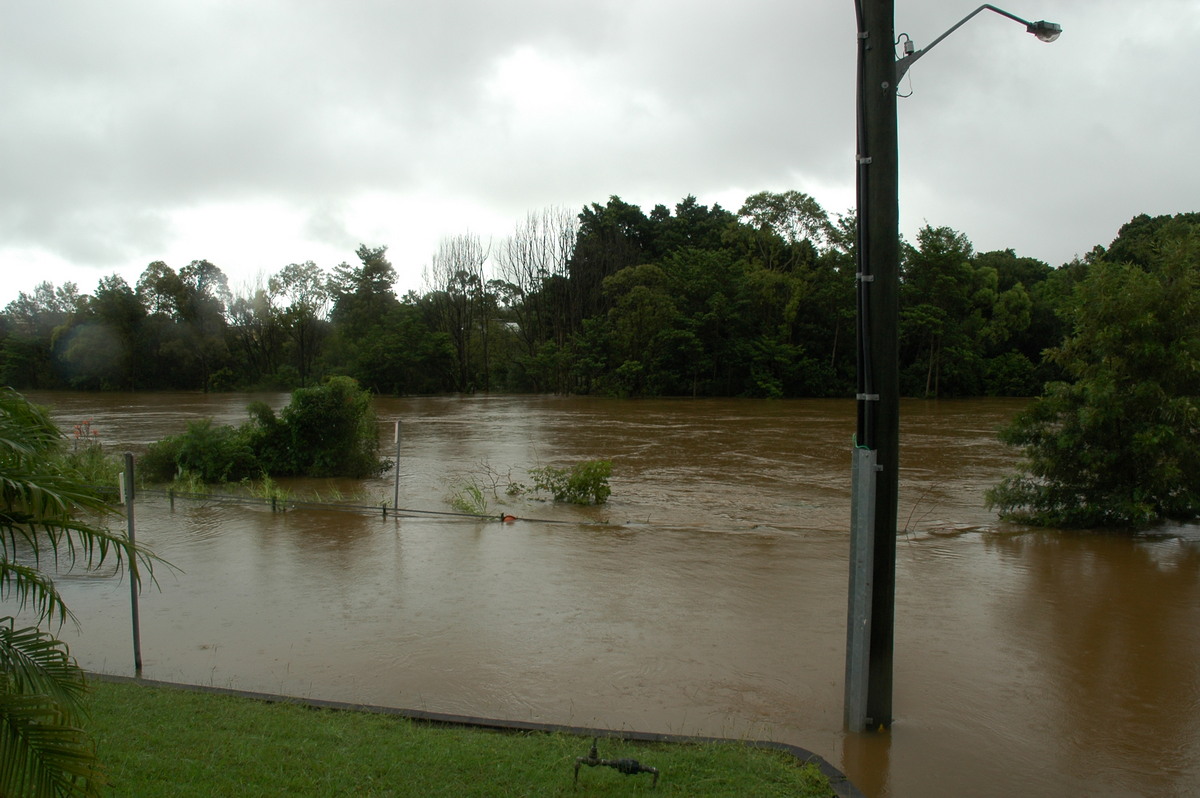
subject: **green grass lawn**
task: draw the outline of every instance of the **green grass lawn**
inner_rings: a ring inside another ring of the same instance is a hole
[[[606,759],[632,758],[661,771],[655,788],[650,774],[625,775],[609,767],[580,767],[577,787],[573,782],[576,757],[587,756],[592,738],[541,732],[503,732],[425,723],[393,715],[311,708],[301,705],[127,683],[93,681],[90,728],[110,778],[109,795],[143,798],[241,796],[656,796],[831,796],[829,782],[813,764],[802,764],[786,752],[734,744],[702,743],[647,743],[600,739],[599,756]]]

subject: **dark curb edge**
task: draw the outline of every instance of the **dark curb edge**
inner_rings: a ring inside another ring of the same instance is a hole
[[[464,726],[501,731],[525,731],[568,734],[583,737],[599,737],[627,741],[681,743],[726,743],[787,752],[801,762],[814,764],[828,779],[837,798],[865,798],[864,794],[853,785],[843,773],[819,755],[800,747],[778,742],[714,737],[677,735],[621,730],[614,730],[521,721],[512,721],[400,708],[280,695],[208,686],[169,682],[88,671],[87,677],[98,681],[131,684],[245,698],[270,703],[290,703],[316,708],[399,716],[434,725]]]

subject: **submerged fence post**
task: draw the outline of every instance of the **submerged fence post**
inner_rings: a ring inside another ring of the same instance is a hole
[[[844,714],[845,728],[851,732],[862,732],[872,724],[872,719],[866,717],[869,678],[871,619],[873,584],[875,498],[877,473],[876,450],[856,447],[853,451],[852,476],[851,534]]]
[[[135,675],[140,677],[142,673],[142,662],[140,636],[140,622],[138,596],[139,582],[137,555],[132,553],[129,558],[131,609]],[[126,506],[127,528],[128,538],[131,548],[136,544],[134,505],[134,460],[132,452],[124,452],[125,469],[121,493],[121,500]]]
[[[396,449],[396,454],[394,468],[394,494],[393,509],[397,511],[399,504],[400,474],[399,471],[401,444],[401,422],[397,419],[394,423],[394,434]]]

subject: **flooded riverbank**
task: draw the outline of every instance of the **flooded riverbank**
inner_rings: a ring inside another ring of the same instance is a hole
[[[842,768],[869,796],[1190,795],[1200,786],[1200,737],[1188,721],[1200,703],[1200,531],[1184,526],[1141,537],[1046,533],[1004,526],[982,507],[982,492],[1013,466],[1015,456],[995,443],[994,430],[1020,406],[1014,401],[904,402],[897,581],[895,726],[888,735],[844,735],[842,727],[852,401],[624,401],[562,397],[380,398],[381,435],[390,442],[391,419],[401,419],[400,506],[448,512],[447,496],[466,479],[519,477],[527,467],[602,458],[614,461],[613,496],[607,505],[587,508],[495,498],[493,508],[526,519],[510,524],[438,515],[400,517],[310,510],[274,514],[264,507],[142,499],[137,506],[139,537],[180,570],[159,572],[160,588],[142,596],[143,651],[150,678],[509,719],[678,733],[774,739],[812,749]],[[238,424],[248,396],[34,394],[66,426],[89,417],[109,447],[136,450],[202,416]],[[105,580],[68,577],[63,587],[83,629],[64,631],[82,665],[115,674],[132,673],[127,587]],[[392,476],[376,480],[292,485],[391,502]]]

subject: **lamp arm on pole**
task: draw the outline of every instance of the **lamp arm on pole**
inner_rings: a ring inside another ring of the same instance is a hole
[[[1038,22],[1032,23],[1013,14],[990,4],[983,4],[939,36],[927,46],[898,60],[896,64],[895,80],[897,84],[913,63],[931,50],[938,44],[975,16],[985,10],[989,10],[1026,26],[1027,31],[1036,35],[1043,41],[1053,41],[1061,30],[1060,26],[1044,22]]]

